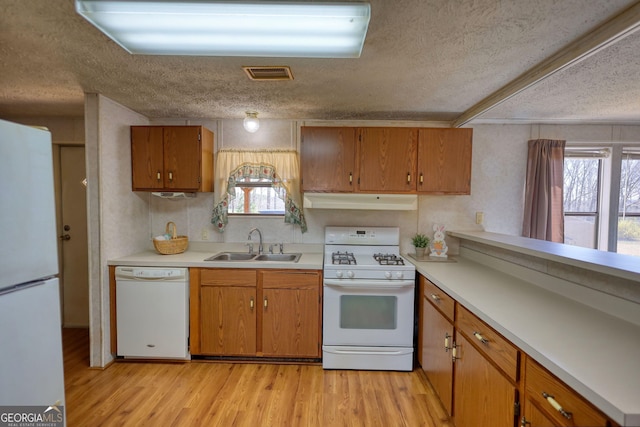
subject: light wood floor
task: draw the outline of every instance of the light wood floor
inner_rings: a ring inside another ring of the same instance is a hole
[[[420,372],[342,371],[325,371],[320,366],[260,364],[237,364],[206,362],[176,363],[152,363],[116,362],[104,370],[89,369],[88,331],[84,329],[63,329],[63,336],[67,418],[69,427],[84,426],[278,426],[379,426],[383,427],[407,426],[452,427],[431,387]]]

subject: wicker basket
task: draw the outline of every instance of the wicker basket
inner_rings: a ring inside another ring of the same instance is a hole
[[[177,236],[177,229],[175,223],[170,221],[166,226],[166,233],[172,236],[170,240],[159,240],[153,239],[153,243],[156,250],[161,254],[165,254],[167,255],[183,253],[187,249],[188,245],[188,236]]]

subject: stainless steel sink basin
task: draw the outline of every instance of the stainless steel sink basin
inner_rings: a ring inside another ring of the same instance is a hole
[[[301,255],[300,253],[293,253],[289,254],[262,254],[255,257],[253,261],[265,261],[286,262],[296,262],[300,259]]]
[[[264,262],[268,261],[277,262],[298,262],[302,254],[301,253],[279,254],[250,254],[246,252],[222,252],[205,259],[205,261],[214,261],[225,262],[234,261],[257,262]]]
[[[238,252],[224,252],[215,255],[204,260],[207,261],[251,261],[257,255],[251,254],[244,252],[240,253]]]

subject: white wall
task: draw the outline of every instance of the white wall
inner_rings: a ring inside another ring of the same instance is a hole
[[[90,366],[104,366],[112,360],[110,349],[110,314],[108,260],[144,250],[149,220],[149,194],[140,195],[131,191],[130,125],[148,125],[148,119],[103,96],[95,94],[86,94],[85,106],[87,173],[88,184],[87,193],[89,238],[90,312]]]

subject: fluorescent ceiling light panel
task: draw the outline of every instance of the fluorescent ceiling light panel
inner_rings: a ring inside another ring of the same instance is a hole
[[[137,0],[75,0],[76,11],[131,54],[170,55],[288,57],[351,58],[360,56],[368,27],[370,16],[370,4],[365,2],[333,3],[238,2]]]

